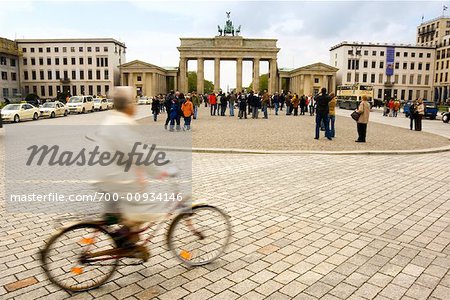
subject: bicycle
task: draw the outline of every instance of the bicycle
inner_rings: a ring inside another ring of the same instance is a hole
[[[46,275],[52,283],[67,291],[78,292],[89,290],[99,287],[111,277],[117,268],[120,259],[128,256],[122,255],[116,239],[114,240],[112,227],[119,225],[106,219],[81,222],[67,227],[50,238],[41,252],[41,262]],[[166,222],[172,219],[166,234],[166,241],[169,249],[179,261],[189,266],[201,266],[212,262],[223,254],[231,238],[231,226],[228,215],[218,208],[207,204],[193,205],[189,207],[184,206],[187,200],[183,199],[172,207],[159,222],[156,227],[148,237],[141,241],[144,246],[150,241]],[[152,222],[134,233],[144,233],[152,227]]]

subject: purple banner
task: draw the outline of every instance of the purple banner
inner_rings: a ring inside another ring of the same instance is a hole
[[[392,76],[394,72],[394,67],[395,51],[395,47],[387,47],[386,50],[386,75],[388,76]]]

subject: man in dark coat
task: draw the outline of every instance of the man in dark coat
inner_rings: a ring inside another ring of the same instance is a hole
[[[315,139],[319,139],[320,128],[322,121],[325,127],[325,136],[330,140],[332,140],[330,131],[329,126],[329,120],[328,115],[329,111],[329,107],[328,105],[331,100],[331,99],[327,93],[327,92],[326,88],[322,88],[321,93],[316,96],[315,99],[317,105],[316,114],[316,122],[315,135]]]

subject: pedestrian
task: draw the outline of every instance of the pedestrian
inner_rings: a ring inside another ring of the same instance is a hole
[[[211,107],[210,106],[210,110],[211,116],[216,115],[217,109],[217,98],[214,92],[214,91],[209,95],[208,100],[208,101]]]
[[[400,111],[400,106],[401,106],[400,102],[397,98],[394,102],[394,117],[397,117],[398,113],[399,109]]]
[[[315,102],[314,98],[310,95],[308,96],[309,100],[309,108],[310,116],[314,116],[315,110]]]
[[[301,115],[305,115],[306,105],[306,100],[305,95],[302,95],[300,98],[300,113]]]
[[[290,108],[292,108],[291,104],[292,96],[290,90],[285,98],[286,110],[286,115],[291,115],[292,113],[292,109]]]
[[[282,91],[279,98],[280,107],[280,111],[283,111],[283,109],[285,102],[285,96],[284,91]]]
[[[391,98],[388,103],[389,111],[389,117],[393,117],[394,115],[394,100]]]
[[[416,120],[415,130],[418,131],[422,131],[422,121],[425,111],[425,109],[422,98],[421,100],[420,98],[418,101],[417,107]]]
[[[332,139],[329,128],[329,122],[328,118],[330,97],[327,93],[327,92],[326,88],[322,88],[321,93],[316,96],[315,99],[317,107],[316,112],[316,118],[315,135],[315,139],[319,139],[320,127],[322,123],[322,121],[325,127],[325,135],[327,139],[332,140]]]
[[[234,111],[235,105],[237,101],[237,98],[235,92],[232,92],[229,98],[229,104],[230,116],[233,117],[234,117]]]
[[[416,101],[411,101],[411,103],[409,107],[409,111],[410,125],[410,130],[413,130],[413,126],[414,128],[415,126],[416,121],[415,123],[416,116],[415,116],[417,112],[416,111]]]
[[[295,92],[292,98],[291,104],[293,108],[294,114],[294,116],[298,116],[298,110],[300,99],[299,99],[297,94]]]
[[[280,95],[279,97],[278,92],[275,92],[275,93],[272,98],[273,105],[275,110],[275,115],[279,115],[278,114],[280,103]]]
[[[170,112],[172,105],[172,100],[176,97],[174,96],[174,92],[172,89],[167,96],[164,102],[164,106],[166,111],[167,116],[164,127],[165,127],[166,131],[170,121]]]
[[[243,90],[239,97],[238,102],[239,100],[239,110],[238,115],[239,119],[242,119],[244,116],[246,120],[247,118],[247,96]]]
[[[183,130],[185,130],[189,131],[191,128],[191,120],[192,116],[194,113],[194,106],[192,102],[190,101],[190,97],[186,97],[186,101],[182,104],[181,109],[184,119],[184,125]]]
[[[329,95],[331,99],[329,103],[329,111],[330,129],[330,135],[333,139],[335,136],[335,111],[337,100],[334,93],[330,93],[330,95]]]
[[[262,100],[261,102],[262,106],[262,110],[264,114],[264,119],[268,119],[268,108],[270,104],[270,95],[269,95],[267,90],[264,90],[264,92],[262,96]]]
[[[193,119],[197,119],[198,115],[198,110],[201,104],[201,100],[199,96],[197,95],[196,91],[193,91],[192,94],[191,98],[192,102],[194,108]]]
[[[228,100],[228,98],[224,93],[220,92],[220,96],[219,94],[218,99],[220,99],[220,103],[221,107],[220,114],[221,116],[225,116]]]
[[[151,107],[152,112],[154,121],[156,122],[157,121],[157,117],[160,112],[160,99],[158,98],[159,96],[153,99]]]
[[[367,126],[369,121],[370,109],[370,105],[367,100],[368,100],[367,96],[363,95],[361,99],[362,100],[358,107],[357,112],[360,113],[359,119],[357,121],[357,125],[358,139],[354,142],[358,142],[365,143],[366,141]]]
[[[184,94],[180,93],[174,97],[171,101],[171,105],[169,109],[170,119],[170,131],[173,132],[175,127],[175,122],[176,124],[176,129],[177,131],[181,130],[180,123],[181,110],[181,106],[180,102],[184,100]]]

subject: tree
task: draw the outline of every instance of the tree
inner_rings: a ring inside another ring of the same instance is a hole
[[[188,74],[188,92],[196,91],[197,89],[197,73],[193,71],[189,71]],[[204,80],[204,93],[211,93],[214,89],[214,85],[211,81],[207,80]]]
[[[267,73],[268,74],[263,74],[259,76],[259,89],[258,91],[254,91],[257,92],[267,90],[268,90],[268,84],[269,74]],[[248,92],[249,91],[253,90],[253,84],[252,82],[248,88]]]

